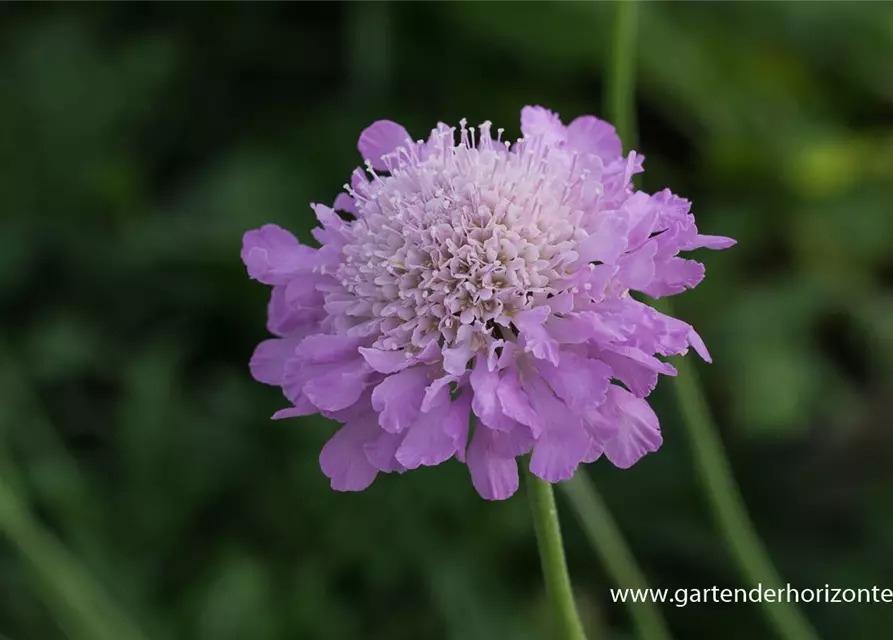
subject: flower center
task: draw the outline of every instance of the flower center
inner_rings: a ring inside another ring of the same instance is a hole
[[[443,128],[434,131],[428,142],[401,149],[389,158],[390,175],[380,176],[371,171],[373,180],[356,186],[352,193],[357,204],[357,219],[347,225],[350,240],[344,248],[338,278],[354,301],[346,315],[357,316],[357,322],[380,321],[381,337],[375,346],[385,349],[420,349],[434,339],[447,346],[470,332],[478,350],[495,338],[506,337],[514,315],[570,288],[570,265],[578,258],[574,250],[582,232],[577,230],[585,204],[598,194],[584,194],[582,187],[588,172],[578,169],[575,156],[551,145],[540,137],[521,139],[513,148],[490,137],[488,122],[481,126],[481,140],[474,145],[474,129],[466,129],[463,121],[460,142],[454,143],[454,130]]]

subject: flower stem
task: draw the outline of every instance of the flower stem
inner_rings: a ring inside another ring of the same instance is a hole
[[[559,485],[570,502],[591,544],[616,585],[624,589],[633,589],[644,593],[649,587],[644,575],[627,545],[619,528],[592,481],[581,467],[572,479]],[[628,601],[626,605],[633,620],[637,632],[636,636],[642,640],[671,640],[671,635],[655,603],[645,601],[639,602]]]
[[[552,604],[560,631],[560,640],[587,640],[577,611],[566,563],[556,505],[552,485],[527,472],[527,491],[531,505],[544,578],[548,596]]]

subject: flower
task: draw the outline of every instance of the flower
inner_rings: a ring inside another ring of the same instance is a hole
[[[530,472],[551,483],[569,479],[580,464],[604,457],[625,469],[662,444],[658,421],[645,398],[655,387],[659,374],[675,375],[675,368],[655,357],[686,353],[691,346],[709,363],[709,354],[693,327],[633,299],[631,290],[656,298],[697,286],[704,276],[703,265],[676,255],[683,250],[731,247],[733,239],[698,234],[689,203],[666,190],[652,195],[633,189],[631,177],[642,170],[642,157],[634,152],[625,157],[613,126],[592,116],[581,116],[565,127],[557,115],[541,107],[525,107],[521,114],[522,138],[510,145],[485,122],[479,128],[438,125],[425,140],[414,142],[402,125],[380,120],[363,131],[358,143],[367,171],[357,169],[332,206],[312,205],[321,226],[312,232],[320,248],[309,247],[278,226],[268,225],[244,234],[242,257],[251,278],[272,286],[267,328],[278,337],[260,343],[249,363],[256,380],[281,387],[291,406],[273,415],[274,419],[319,413],[343,424],[320,452],[320,465],[336,491],[366,489],[379,472],[402,472],[455,458],[467,465],[474,487],[484,499],[506,499],[518,489],[517,457],[530,453]]]

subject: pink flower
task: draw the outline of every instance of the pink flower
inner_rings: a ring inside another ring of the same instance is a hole
[[[569,479],[580,464],[604,456],[625,469],[662,444],[658,420],[645,399],[661,374],[675,375],[675,368],[655,357],[686,353],[691,346],[708,362],[709,354],[692,327],[631,298],[631,289],[655,297],[676,294],[701,282],[704,266],[676,254],[701,247],[721,250],[735,243],[729,238],[699,235],[688,202],[666,191],[651,195],[633,189],[630,178],[642,170],[642,157],[633,152],[624,158],[613,126],[587,115],[564,127],[557,115],[540,107],[524,107],[521,116],[523,137],[511,146],[487,122],[476,128],[437,126],[425,141],[414,142],[403,126],[379,120],[360,134],[359,148],[366,161],[332,207],[313,205],[321,226],[312,232],[320,247],[303,246],[288,232],[272,224],[245,234],[242,255],[250,277],[272,286],[268,327],[277,337],[260,343],[250,362],[255,379],[281,388],[292,406],[276,413],[275,418],[321,413],[343,424],[319,455],[322,469],[336,490],[364,490],[378,474],[435,465],[454,457],[468,466],[474,487],[486,499],[507,499],[519,485],[516,457],[530,453],[530,471],[551,483]]]

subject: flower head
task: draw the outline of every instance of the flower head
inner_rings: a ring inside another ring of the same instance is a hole
[[[570,478],[578,466],[604,455],[616,466],[626,468],[662,444],[658,421],[646,400],[661,373],[674,376],[675,368],[655,357],[685,353],[690,346],[709,362],[704,344],[689,324],[657,312],[629,295],[632,290],[657,298],[696,286],[704,276],[704,266],[676,254],[701,247],[723,249],[735,243],[729,238],[699,235],[688,202],[666,191],[651,195],[633,189],[631,176],[642,171],[642,157],[633,152],[624,158],[614,127],[592,116],[581,116],[565,127],[556,114],[540,107],[525,107],[521,115],[522,138],[510,145],[487,121],[478,127],[437,125],[426,140],[415,141],[396,122],[378,121],[362,132],[358,145],[367,169],[356,171],[332,206],[312,205],[321,225],[312,232],[320,248],[307,247],[276,225],[245,233],[242,257],[251,277],[272,286],[267,328],[278,337],[259,344],[250,362],[256,380],[281,387],[292,406],[273,415],[279,418],[320,413],[343,424],[320,453],[321,468],[337,490],[364,490],[379,473],[436,465],[454,457],[468,466],[474,487],[485,499],[507,499],[518,487],[517,457],[530,453],[530,471],[551,483]]]

